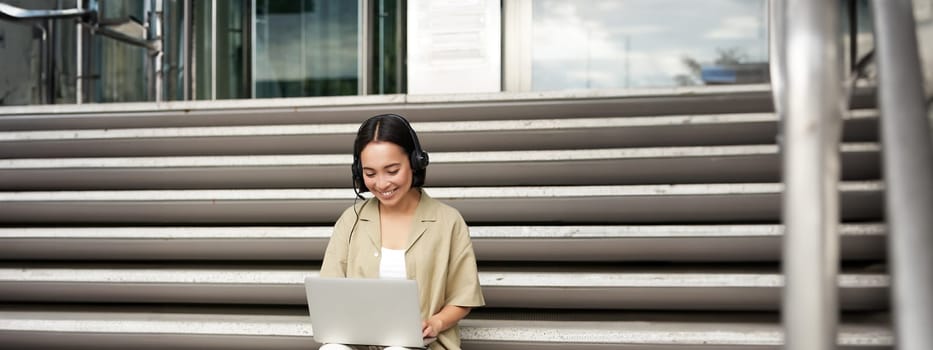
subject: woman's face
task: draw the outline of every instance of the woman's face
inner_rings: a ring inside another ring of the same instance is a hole
[[[408,155],[401,146],[390,142],[374,141],[366,145],[360,153],[360,158],[365,186],[378,198],[382,205],[391,207],[398,204],[408,193],[411,188],[413,174]]]

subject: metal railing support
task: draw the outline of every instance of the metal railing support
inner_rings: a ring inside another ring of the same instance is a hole
[[[889,230],[888,260],[892,277],[891,293],[897,348],[903,350],[933,350],[933,334],[928,330],[933,321],[933,255],[930,250],[933,246],[933,144],[930,137],[921,68],[917,46],[916,27],[910,0],[872,1],[876,43],[876,59],[878,63],[880,120],[887,223]]]
[[[163,0],[154,0],[152,3],[152,8],[148,9],[149,13],[149,39],[152,48],[148,51],[151,58],[152,71],[152,75],[150,83],[152,87],[152,92],[151,96],[155,102],[161,102],[164,98],[164,81],[163,62],[164,58],[163,17]]]
[[[839,268],[839,253],[838,230],[840,214],[838,187],[840,172],[839,149],[844,108],[843,67],[841,52],[838,3],[832,1],[786,0],[786,13],[795,15],[785,17],[784,46],[786,50],[786,116],[783,126],[783,180],[785,184],[782,209],[785,232],[782,261],[785,280],[782,304],[782,318],[785,340],[785,349],[834,349],[836,345],[838,317],[837,277]]]
[[[75,26],[75,50],[76,54],[75,61],[76,59],[75,80],[75,96],[76,104],[82,104],[84,100],[84,89],[83,85],[85,81],[84,74],[84,36],[82,22],[80,21],[76,21]],[[76,2],[77,10],[83,11],[83,2],[79,0]]]

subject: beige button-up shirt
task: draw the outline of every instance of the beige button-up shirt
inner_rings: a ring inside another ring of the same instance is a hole
[[[479,282],[475,258],[467,225],[457,210],[432,198],[424,190],[414,216],[414,220],[405,253],[406,270],[408,279],[415,279],[418,283],[422,319],[426,319],[448,305],[467,307],[477,307],[485,305]],[[320,275],[326,277],[379,278],[380,252],[382,248],[378,200],[370,199],[346,210],[337,221],[326,251]],[[460,333],[457,325],[439,334],[437,341],[431,344],[430,349],[460,349]],[[355,211],[359,211],[358,222]]]

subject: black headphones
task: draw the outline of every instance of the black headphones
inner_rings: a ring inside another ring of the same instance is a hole
[[[424,176],[415,176],[413,175],[425,170],[429,163],[429,154],[422,149],[416,133],[406,118],[399,115],[393,114],[382,114],[370,118],[362,123],[357,133],[357,137],[359,137],[360,132],[375,119],[393,118],[403,123],[407,128],[413,143],[413,149],[410,154],[410,164],[413,172],[412,187],[422,186],[424,182]],[[357,193],[358,197],[362,198],[360,193],[368,191],[363,180],[363,171],[360,158],[360,152],[363,150],[354,150],[353,158],[353,162],[351,166],[354,189]]]

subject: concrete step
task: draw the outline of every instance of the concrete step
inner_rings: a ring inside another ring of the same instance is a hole
[[[760,310],[775,311],[779,310],[783,278],[776,267],[723,266],[699,267],[624,265],[577,265],[543,266],[538,262],[522,265],[480,266],[480,280],[488,307],[589,309],[688,310]],[[306,264],[237,266],[230,264],[197,265],[183,264],[24,264],[2,263],[0,267],[0,301],[7,302],[182,303],[243,304],[306,304],[304,277],[317,275],[317,269]],[[840,308],[847,310],[883,310],[887,308],[888,279],[881,268],[868,267],[845,271],[839,277]]]
[[[0,342],[18,349],[74,349],[79,348],[112,349],[218,348],[231,349],[307,349],[319,346],[312,338],[313,330],[304,308],[225,308],[126,306],[110,308],[104,306],[36,305],[0,305]],[[519,350],[545,348],[698,350],[781,349],[783,335],[778,316],[772,313],[638,313],[632,312],[532,311],[519,312],[484,308],[475,310],[461,324],[463,346],[468,349]],[[887,315],[874,313],[846,313],[841,316],[838,341],[839,349],[881,350],[893,348],[893,336]]]
[[[474,249],[479,261],[776,261],[780,260],[781,242],[784,231],[782,225],[693,225],[605,226],[474,226],[470,228]],[[0,260],[266,260],[321,260],[332,230],[331,226],[310,226],[280,227],[120,227],[0,228]],[[840,255],[843,260],[881,260],[885,257],[886,231],[883,224],[845,224],[840,226]]]
[[[718,312],[714,315],[699,313],[686,314],[680,313],[666,314],[631,312],[620,313],[606,312],[590,312],[540,311],[522,312],[489,310],[478,309],[472,315],[477,320],[476,328],[464,328],[464,334],[475,331],[481,334],[504,334],[489,340],[472,338],[464,343],[466,347],[475,344],[477,348],[522,349],[532,346],[539,348],[650,349],[781,349],[783,335],[778,314],[738,313]],[[873,349],[892,348],[893,338],[887,315],[874,313],[844,313],[840,318],[838,341],[838,349],[868,348]],[[463,321],[464,327],[474,325],[472,318]]]
[[[729,113],[731,114],[580,118],[468,121],[422,122],[413,123],[424,148],[430,152],[581,149],[599,148],[764,144],[773,144],[778,133],[776,116],[772,113]],[[310,124],[144,128],[122,129],[71,129],[36,131],[0,131],[0,158],[162,156],[292,154],[351,154],[352,143],[359,126],[358,122],[335,124]],[[855,110],[845,120],[844,140],[850,142],[868,142],[877,140],[877,110]]]
[[[575,150],[432,153],[427,186],[599,185],[754,182],[780,182],[781,159],[777,145],[727,146],[603,149]],[[267,188],[290,188],[313,187],[324,188],[349,187],[352,156],[340,155],[212,156],[184,157],[0,159],[0,190],[180,189]],[[843,180],[867,180],[880,178],[879,147],[877,143],[848,143],[841,146]]]
[[[599,186],[485,187],[447,187],[426,189],[429,194],[456,207],[471,224],[501,222],[622,223],[727,222],[731,223],[776,222],[780,221],[780,196],[783,185],[778,183],[739,183],[726,184]],[[305,224],[315,223],[331,225],[341,212],[353,203],[354,193],[349,189],[269,189],[263,190],[156,190],[134,191],[64,191],[0,192],[0,222],[6,225],[29,224],[54,225],[66,223],[158,224],[213,223],[265,224],[278,223]],[[882,183],[868,182],[840,182],[842,219],[846,221],[876,221],[882,218]]]
[[[404,95],[384,95],[203,101],[185,101],[72,105],[0,107],[0,130],[29,130],[190,126],[213,126],[342,122],[357,123],[370,116],[383,113],[399,113],[414,121],[486,120],[681,114],[709,114],[733,112],[766,112],[772,109],[770,87],[766,84],[739,86],[707,86],[601,91],[569,91],[472,94]],[[871,107],[876,103],[871,97],[872,89],[858,89],[852,105],[857,108]]]

